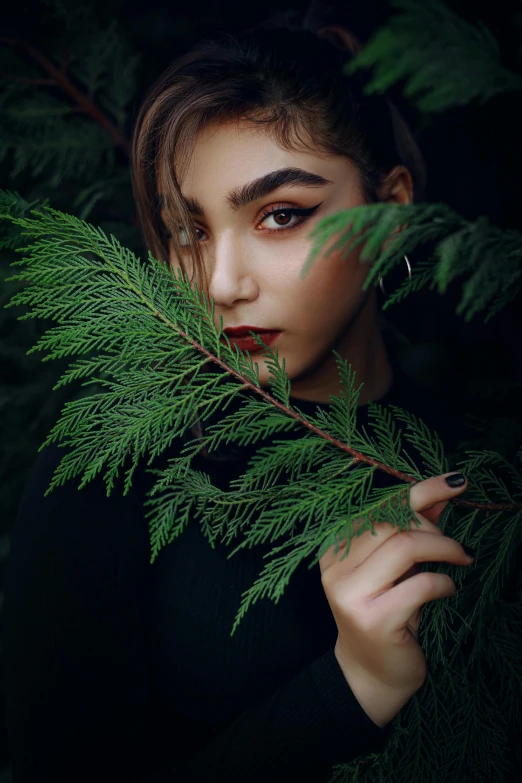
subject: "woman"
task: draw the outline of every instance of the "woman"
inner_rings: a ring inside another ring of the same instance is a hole
[[[62,452],[50,447],[39,456],[26,489],[14,533],[6,580],[4,633],[8,722],[15,781],[239,781],[330,780],[333,766],[385,747],[393,718],[425,681],[425,658],[416,638],[423,603],[455,594],[454,582],[442,574],[431,580],[416,571],[425,560],[466,565],[470,562],[459,543],[442,535],[436,523],[448,502],[467,488],[465,477],[450,487],[441,475],[413,485],[409,500],[421,527],[401,534],[386,523],[352,541],[347,559],[329,549],[315,569],[298,568],[280,601],[253,604],[233,638],[229,633],[242,596],[260,574],[268,544],[229,558],[226,546],[209,547],[196,520],[150,566],[148,533],[142,506],[152,478],[142,468],[125,498],[117,489],[107,499],[102,481],[94,480],[79,493],[72,483],[42,497]],[[360,247],[343,260],[340,251],[317,260],[304,280],[299,274],[310,247],[309,231],[324,216],[371,201],[405,204],[422,195],[424,178],[420,154],[400,115],[385,98],[365,98],[359,78],[341,76],[353,38],[346,30],[269,25],[194,47],[160,76],[141,108],[134,131],[132,169],[135,196],[146,245],[155,256],[191,272],[214,300],[216,326],[264,328],[278,333],[274,342],[291,381],[291,398],[304,414],[326,409],[341,387],[332,348],[351,363],[361,385],[356,424],[367,424],[370,399],[418,413],[451,444],[458,434],[442,403],[415,388],[397,366],[391,336],[384,331],[375,289],[361,290],[368,268],[359,262]],[[253,447],[198,454],[193,463],[223,489],[243,473]],[[259,350],[253,354],[262,388],[268,386],[267,361]],[[179,451],[180,442],[157,461],[158,468]],[[391,476],[378,472],[373,485],[384,486]]]

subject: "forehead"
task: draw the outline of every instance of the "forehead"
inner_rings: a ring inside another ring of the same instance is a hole
[[[309,137],[301,133],[296,140],[296,149],[285,149],[269,126],[255,126],[237,121],[211,124],[201,129],[184,165],[163,168],[164,177],[174,170],[181,194],[191,214],[196,217],[205,218],[206,209],[221,204],[226,208],[236,212],[250,203],[269,196],[274,191],[285,186],[290,188],[311,189],[329,185],[330,196],[347,190],[360,193],[360,178],[356,166],[347,156],[328,153],[313,145]],[[160,195],[170,189],[157,178],[162,212],[170,212],[169,206]]]
[[[203,128],[198,134],[185,170],[181,171],[180,184],[183,189],[189,189],[198,179],[215,177],[216,184],[225,181],[230,184],[230,180],[234,177],[245,180],[245,174],[250,179],[263,174],[268,170],[291,165],[301,165],[304,169],[311,159],[320,157],[320,152],[295,150],[283,148],[271,127],[253,127],[243,122],[236,121],[220,124],[216,124]]]
[[[264,176],[268,173],[287,168],[300,168],[332,183],[348,176],[352,179],[357,170],[348,157],[327,153],[302,134],[295,141],[295,149],[285,149],[269,127],[253,127],[245,122],[235,121],[204,127],[198,134],[192,151],[184,166],[180,169],[176,166],[178,182],[184,195],[190,198],[207,190],[229,192]]]

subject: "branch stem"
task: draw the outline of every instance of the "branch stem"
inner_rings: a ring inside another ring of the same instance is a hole
[[[206,355],[208,359],[224,369],[228,374],[237,378],[242,384],[242,389],[251,389],[272,405],[278,408],[291,417],[296,419],[313,432],[354,457],[353,463],[361,462],[371,465],[403,481],[413,484],[417,482],[416,478],[412,476],[365,455],[326,433],[293,411],[271,395],[253,384],[218,358],[208,351],[200,344],[153,307],[153,306],[133,284],[128,281],[133,289],[161,321],[178,334],[180,334],[200,352]],[[488,512],[500,510],[507,511],[522,509],[522,503],[503,504],[499,503],[484,503],[466,500],[459,498],[455,498],[451,501],[454,505],[485,510]]]
[[[62,58],[62,67],[58,68],[34,46],[22,40],[0,37],[0,44],[15,46],[20,46],[49,75],[50,80],[26,80],[34,84],[51,84],[62,88],[66,94],[76,102],[77,107],[93,118],[112,138],[116,146],[120,147],[129,157],[130,153],[130,143],[126,137],[96,105],[96,104],[79,90],[67,76],[64,69],[65,57]]]

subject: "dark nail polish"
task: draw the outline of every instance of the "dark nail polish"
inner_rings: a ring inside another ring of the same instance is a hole
[[[446,483],[452,488],[455,488],[463,485],[466,481],[466,477],[461,473],[455,473],[445,478]]]
[[[463,548],[467,555],[474,558],[475,556],[473,549],[468,546],[464,545],[462,545]]]

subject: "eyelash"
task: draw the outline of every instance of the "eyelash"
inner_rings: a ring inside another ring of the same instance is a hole
[[[292,230],[305,223],[308,218],[318,209],[322,202],[310,208],[282,207],[264,211],[260,223],[270,216],[281,213],[289,213],[292,215],[296,215],[301,216],[301,219],[297,222],[290,226],[286,226],[275,229],[265,229],[262,231],[270,234],[281,233]],[[202,229],[196,227],[196,230],[204,231]]]
[[[320,204],[310,208],[277,207],[279,208],[264,211],[260,222],[262,222],[271,215],[282,213],[289,213],[292,215],[302,216],[298,222],[290,226],[286,226],[275,229],[265,229],[263,230],[269,233],[279,233],[291,230],[303,224],[309,216],[310,217],[320,205]]]

